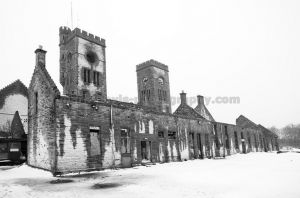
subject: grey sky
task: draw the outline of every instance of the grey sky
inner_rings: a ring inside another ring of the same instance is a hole
[[[278,0],[227,1],[223,0],[217,1],[139,1],[77,1],[73,0],[73,27],[78,27],[106,39],[107,47],[107,74],[108,96],[112,97],[120,95],[132,97],[137,96],[137,91],[135,65],[152,58],[169,66],[171,87],[171,95],[178,96],[183,89],[189,97],[199,94],[210,97],[223,96],[240,96],[240,104],[211,104],[207,106],[216,120],[222,122],[234,123],[236,118],[241,114],[245,115],[257,123],[261,123],[267,127],[274,125],[280,127],[290,123],[300,123],[300,95],[299,91],[300,37],[300,1]],[[0,9],[0,38],[2,39],[0,49],[1,70],[0,75],[0,89],[18,78],[28,86],[34,69],[34,51],[40,43],[47,52],[47,68],[56,84],[61,88],[59,81],[59,59],[58,32],[59,26],[71,26],[70,1],[23,1],[2,1]]]

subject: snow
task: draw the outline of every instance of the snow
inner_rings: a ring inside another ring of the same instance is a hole
[[[49,197],[53,198],[60,197],[128,197],[133,198],[164,197],[192,197],[215,198],[264,198],[268,197],[277,198],[300,198],[300,188],[298,187],[300,182],[300,153],[289,152],[280,154],[272,153],[261,153],[239,154],[228,157],[226,159],[210,160],[209,159],[167,163],[148,166],[142,166],[126,169],[97,171],[79,175],[75,174],[68,175],[61,177],[54,177],[48,172],[24,165],[7,170],[0,170],[0,197]],[[50,184],[51,181],[59,181],[55,184]],[[58,183],[62,180],[70,183]]]

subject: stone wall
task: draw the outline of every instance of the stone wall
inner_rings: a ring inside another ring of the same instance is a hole
[[[53,170],[55,166],[56,161],[55,154],[55,128],[54,123],[55,113],[55,95],[49,81],[45,80],[46,78],[45,74],[37,67],[36,67],[29,89],[29,93],[28,114],[29,118],[28,129],[28,164],[32,166],[42,168],[48,170]]]

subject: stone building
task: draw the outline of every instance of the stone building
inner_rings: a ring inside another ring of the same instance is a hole
[[[28,126],[29,130],[28,137],[28,165],[48,170],[55,174],[80,171],[95,170],[117,167],[130,167],[136,164],[177,161],[193,159],[222,157],[238,153],[256,152],[266,150],[266,145],[262,142],[267,139],[264,132],[258,127],[243,126],[242,121],[235,125],[216,122],[213,118],[204,104],[202,96],[198,96],[198,106],[194,109],[186,103],[186,93],[181,93],[181,104],[172,114],[170,98],[170,85],[168,73],[168,66],[152,59],[136,66],[139,103],[136,104],[107,99],[106,76],[105,40],[77,28],[73,30],[62,26],[59,31],[60,43],[60,82],[63,87],[63,95],[58,89],[46,69],[46,51],[40,48],[36,50],[36,64],[29,88],[28,116],[29,120]]]

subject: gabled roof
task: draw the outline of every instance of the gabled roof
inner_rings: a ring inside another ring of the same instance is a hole
[[[38,72],[39,71],[43,74],[48,82],[49,82],[50,86],[55,93],[56,95],[60,95],[60,92],[55,83],[52,79],[50,75],[44,65],[39,65],[35,67],[34,73]],[[31,86],[32,82],[33,78],[32,77],[30,84]]]
[[[17,94],[21,94],[28,98],[28,90],[26,86],[18,79],[19,80],[17,80],[0,90],[0,109],[4,104],[5,98],[10,95]]]
[[[207,109],[205,105],[197,105],[194,109],[196,112],[206,119],[210,121],[216,122],[215,121],[208,109]]]
[[[180,104],[179,106],[173,114],[176,115],[181,115],[186,116],[192,118],[197,118],[206,119],[202,116],[191,107],[189,105],[185,104]]]
[[[258,124],[256,124],[252,121],[246,117],[242,115],[240,115],[236,120],[236,125],[240,126],[241,127],[250,128],[259,129],[257,125]]]
[[[263,126],[259,124],[258,125],[258,126],[263,132],[264,133],[267,135],[272,136],[278,137],[276,134]]]

